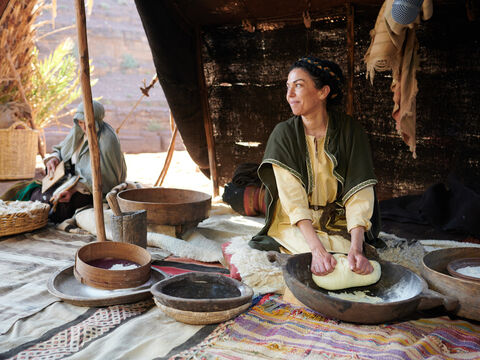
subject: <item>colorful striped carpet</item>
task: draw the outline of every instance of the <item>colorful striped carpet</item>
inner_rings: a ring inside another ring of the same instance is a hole
[[[171,358],[172,359],[229,359],[234,360],[267,359],[389,359],[480,359],[480,326],[463,320],[452,320],[445,316],[374,326],[348,324],[327,319],[314,311],[283,302],[277,295],[266,295],[247,312],[232,320],[221,325],[207,338],[200,344]]]
[[[229,277],[229,270],[225,268],[222,264],[218,263],[209,263],[197,261],[192,259],[176,257],[171,256],[162,260],[155,260],[152,265],[156,268],[171,276],[177,275],[189,272],[201,272],[218,273]]]

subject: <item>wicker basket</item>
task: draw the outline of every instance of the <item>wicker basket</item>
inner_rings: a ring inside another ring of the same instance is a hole
[[[219,323],[229,320],[246,311],[251,305],[251,301],[244,304],[235,308],[230,309],[221,311],[207,312],[198,312],[181,310],[166,306],[160,303],[156,297],[153,297],[156,305],[167,315],[171,317],[180,322],[193,325],[203,325]]]
[[[38,132],[29,128],[23,121],[17,121],[7,129],[0,129],[0,143],[2,148],[0,152],[0,180],[29,179],[35,177],[36,155],[38,151]],[[16,129],[17,126],[22,126],[24,129]]]
[[[16,234],[41,228],[47,225],[48,221],[48,216],[50,205],[41,203],[42,206],[37,209],[32,210],[28,212],[21,211],[4,215],[0,215],[0,237],[3,236]],[[6,201],[7,205],[11,201]]]

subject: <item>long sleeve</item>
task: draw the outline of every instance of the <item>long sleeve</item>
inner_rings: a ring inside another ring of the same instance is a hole
[[[373,213],[374,203],[374,193],[373,186],[369,186],[354,194],[349,198],[345,205],[346,210],[347,228],[349,232],[354,228],[358,226],[363,226],[367,232],[371,226],[371,218]]]
[[[299,221],[305,219],[312,220],[312,213],[309,208],[307,195],[299,180],[288,171],[276,165],[272,165],[278,190],[280,203],[284,211],[288,216],[292,225],[294,225]]]

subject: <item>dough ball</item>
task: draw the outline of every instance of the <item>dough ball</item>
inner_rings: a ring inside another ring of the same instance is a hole
[[[376,283],[380,279],[381,273],[381,267],[379,263],[375,261],[369,260],[374,269],[372,273],[365,275],[358,274],[350,270],[347,256],[343,254],[333,254],[333,255],[337,262],[334,271],[324,276],[319,276],[312,274],[313,281],[320,287],[327,290],[339,290],[353,287],[366,286]]]

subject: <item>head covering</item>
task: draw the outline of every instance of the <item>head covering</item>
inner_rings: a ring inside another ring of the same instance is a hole
[[[105,115],[105,110],[102,104],[97,101],[93,100],[92,102],[93,106],[94,118],[97,123],[98,123],[102,122]],[[74,120],[81,121],[85,121],[84,112],[84,106],[82,101],[78,106],[76,112],[74,116]]]

